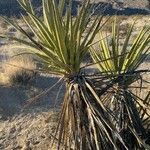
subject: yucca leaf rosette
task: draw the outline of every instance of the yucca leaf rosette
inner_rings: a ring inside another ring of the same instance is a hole
[[[126,149],[126,147],[121,137],[114,126],[109,119],[111,115],[107,110],[99,98],[92,83],[90,82],[90,78],[86,78],[80,71],[81,64],[90,47],[93,43],[95,36],[105,23],[108,20],[102,21],[104,17],[97,15],[93,17],[93,11],[94,5],[88,0],[84,0],[79,8],[76,16],[72,16],[72,8],[73,10],[72,0],[67,1],[63,0],[58,1],[52,0],[42,0],[42,8],[43,12],[41,17],[37,16],[31,3],[30,0],[17,0],[28,16],[22,16],[24,22],[34,35],[34,37],[32,37],[19,25],[15,22],[7,18],[2,18],[23,34],[27,39],[21,39],[16,37],[0,35],[1,38],[7,38],[16,41],[19,45],[20,48],[25,48],[31,53],[39,57],[42,61],[44,65],[44,69],[48,73],[59,74],[64,80],[66,86],[66,90],[58,124],[56,131],[55,139],[57,139],[57,149],[71,149],[83,150],[87,149],[92,150],[108,149],[112,148],[117,149],[116,139],[118,139]]]
[[[148,128],[145,128],[145,118],[147,121],[147,126],[149,126],[150,110],[150,103],[145,103],[145,97],[148,98],[149,94],[143,98],[136,96],[139,94],[134,94],[135,89],[140,89],[137,91],[142,92],[142,86],[138,81],[142,82],[144,80],[142,76],[145,73],[149,73],[148,69],[143,70],[139,69],[140,65],[144,62],[145,58],[150,54],[150,29],[148,26],[144,26],[136,35],[132,36],[134,30],[135,22],[131,25],[130,25],[124,38],[122,43],[122,37],[120,37],[120,25],[115,18],[112,24],[112,31],[109,37],[104,38],[104,32],[99,32],[99,36],[101,40],[100,40],[98,48],[92,47],[90,52],[94,62],[98,69],[100,74],[109,80],[109,82],[104,89],[98,88],[98,83],[94,84],[97,88],[100,97],[106,96],[104,102],[106,107],[112,112],[112,121],[115,125],[125,142],[129,149],[139,149],[143,148],[148,149],[150,148],[147,137],[148,137]],[[122,145],[120,148],[123,149]]]

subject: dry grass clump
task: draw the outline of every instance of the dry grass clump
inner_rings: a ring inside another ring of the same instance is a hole
[[[32,58],[30,57],[18,56],[20,57],[15,57],[10,59],[6,62],[5,63],[3,66],[4,70],[4,74],[7,79],[7,83],[11,84],[12,85],[17,84],[22,85],[26,85],[32,82],[35,77],[36,73],[35,68],[36,70],[36,65]]]
[[[8,28],[8,24],[6,22],[2,21],[1,20],[0,25],[1,29],[7,29]]]

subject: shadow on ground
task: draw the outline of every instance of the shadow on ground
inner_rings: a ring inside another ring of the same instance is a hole
[[[49,88],[55,84],[59,79],[57,78],[52,77],[38,76],[35,81],[31,84],[27,86],[0,86],[0,114],[1,118],[0,119],[6,119],[15,115],[21,112],[26,104],[29,104],[29,100],[32,100],[29,98],[33,98],[43,91]],[[46,94],[43,95],[33,102],[25,109],[23,110],[25,111],[29,109],[34,109],[35,107],[37,108],[39,107],[52,108],[55,106],[53,105],[60,106],[62,98],[63,98],[64,88],[63,83],[57,83],[59,84]],[[61,91],[59,94],[57,100],[56,98],[57,94],[60,89]]]
[[[127,16],[132,15],[146,15],[150,14],[150,10],[145,8],[134,8],[128,7],[121,9],[117,9],[113,7],[113,4],[105,2],[98,2],[91,5],[95,6],[92,8],[97,11],[95,13],[95,14],[99,14],[98,13],[106,15],[129,15]],[[20,7],[17,2],[18,1],[15,1],[11,3],[2,3],[0,7],[0,15],[11,17],[11,16],[20,17],[22,12],[24,15],[25,13]],[[42,13],[41,2],[42,1],[38,1],[34,0],[33,3],[36,10],[39,15]],[[81,5],[81,1],[73,1],[73,5],[72,14],[75,15],[77,14],[77,8]],[[21,13],[18,13],[19,12]]]

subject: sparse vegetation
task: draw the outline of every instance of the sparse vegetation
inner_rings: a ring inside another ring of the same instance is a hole
[[[2,66],[4,70],[3,76],[5,76],[6,80],[4,80],[8,82],[8,84],[13,85],[26,85],[34,81],[32,80],[35,80],[36,74],[36,65],[34,61],[33,61],[31,57],[27,56],[29,57],[21,56],[17,56],[13,58],[12,58],[5,62],[3,66]]]
[[[150,10],[150,0],[148,0],[148,6],[147,6]]]
[[[149,35],[150,27],[145,27],[138,33],[130,47],[129,42],[131,39],[134,28],[134,23],[128,27],[126,37],[122,46],[120,46],[120,25],[116,23],[116,19],[112,25],[111,41],[111,45],[107,43],[107,38],[103,38],[103,35],[100,31],[100,39],[102,39],[99,43],[99,49],[91,49],[91,54],[94,61],[96,63],[100,73],[106,77],[109,77],[111,82],[108,85],[111,83],[116,82],[111,88],[110,84],[110,89],[105,96],[105,103],[112,114],[112,121],[116,122],[114,123],[119,132],[128,148],[129,149],[141,149],[143,145],[145,149],[149,148],[147,139],[145,139],[147,136],[148,128],[144,128],[144,120],[143,116],[148,116],[146,117],[149,121],[147,123],[148,127],[150,124],[150,114],[146,114],[150,109],[148,108],[145,110],[147,98],[149,97],[149,92],[146,98],[142,99],[132,93],[130,86],[139,80],[143,80],[141,74],[149,70],[137,70],[141,64],[142,64],[146,57],[149,53],[150,45],[149,47],[150,39],[150,33]],[[140,84],[136,86],[142,91],[142,87]],[[100,88],[98,93],[102,92]],[[130,142],[131,138],[134,142]],[[122,145],[119,149],[123,149]],[[139,111],[143,112],[141,115]],[[142,141],[145,140],[145,142]]]
[[[62,148],[60,147],[62,142],[66,149],[68,146],[70,150],[71,146],[75,149],[79,149],[86,146],[88,150],[88,148],[95,147],[99,147],[97,144],[97,137],[100,134],[95,132],[96,136],[93,141],[89,141],[89,138],[92,138],[93,135],[89,135],[90,127],[86,128],[87,124],[91,124],[90,118],[88,117],[89,113],[92,113],[88,108],[90,104],[88,104],[87,99],[92,99],[97,103],[98,99],[94,90],[86,78],[81,74],[80,69],[81,64],[83,59],[89,48],[89,47],[98,31],[101,29],[101,25],[103,17],[99,16],[92,18],[91,10],[93,9],[93,6],[91,5],[89,0],[85,0],[82,5],[78,13],[79,14],[72,19],[72,1],[69,1],[65,15],[63,13],[66,6],[64,1],[59,1],[59,5],[55,1],[43,0],[43,17],[42,21],[36,16],[32,6],[29,1],[24,1],[20,0],[19,3],[24,9],[28,14],[30,20],[23,18],[27,25],[36,36],[37,40],[32,38],[25,30],[15,23],[8,19],[4,19],[12,25],[19,31],[29,39],[29,41],[19,39],[15,37],[9,36],[5,36],[20,43],[26,46],[36,55],[42,59],[45,64],[46,70],[51,72],[54,74],[60,74],[66,83],[66,92],[63,105],[59,123],[56,132],[56,136],[58,132],[58,149]],[[105,121],[107,118],[107,114],[106,110],[103,110],[103,106],[99,105],[102,110],[98,110],[106,113],[103,114]],[[100,130],[104,131],[105,134],[108,134],[105,131],[108,126],[104,123],[105,128],[101,129],[99,124],[96,123]],[[87,96],[86,88],[90,91],[89,96]],[[72,112],[73,119],[67,116]],[[79,120],[82,127],[82,130],[79,126],[78,122]],[[86,30],[89,26],[89,31],[85,34]],[[77,107],[79,107],[80,111],[79,113]],[[109,142],[111,140],[108,138]]]
[[[23,25],[18,24],[13,20],[4,17],[2,18],[12,26],[7,28],[13,30],[14,34],[6,34],[0,35],[1,38],[15,41],[18,43],[17,47],[20,47],[39,57],[43,64],[41,71],[47,72],[48,74],[59,75],[59,84],[62,80],[66,86],[65,94],[59,117],[57,127],[50,131],[56,134],[49,133],[48,137],[48,143],[45,149],[51,148],[58,149],[74,149],[81,150],[88,149],[100,150],[115,149],[119,150],[128,149],[149,149],[149,127],[150,125],[149,94],[147,90],[143,99],[131,89],[137,88],[141,93],[145,89],[138,81],[143,81],[142,74],[150,70],[137,70],[144,60],[149,51],[150,41],[149,26],[145,26],[137,36],[138,27],[131,41],[131,37],[134,29],[130,22],[120,26],[115,22],[112,26],[106,17],[105,21],[102,16],[92,16],[91,12],[92,6],[89,0],[85,0],[79,10],[77,16],[72,17],[72,1],[70,0],[67,4],[62,0],[58,3],[54,0],[42,0],[43,4],[43,17],[39,18],[36,14],[29,0],[17,0],[27,13],[29,17],[23,17]],[[35,76],[36,65],[31,58],[27,57],[18,57],[11,59],[4,64],[5,75],[7,75],[9,83],[27,85]],[[94,63],[82,66],[83,61],[92,45],[91,53]],[[95,64],[98,66],[98,73],[89,72],[85,73],[86,68]],[[35,144],[38,149],[39,139],[31,142],[29,141],[23,142],[27,149],[32,149],[31,143]],[[97,34],[102,29],[97,43],[92,42],[97,40]],[[61,91],[61,85],[56,93],[56,99]],[[12,135],[17,126],[13,126],[11,130]],[[104,32],[109,30],[109,35],[103,36]],[[25,148],[22,146],[15,146],[15,148]],[[105,26],[107,21],[109,27]],[[93,43],[95,43],[96,47],[93,47]],[[47,134],[50,130],[46,130]],[[99,41],[99,48],[97,47]],[[134,141],[132,144],[130,140]],[[49,142],[51,140],[52,146]],[[66,7],[66,13],[64,11]]]

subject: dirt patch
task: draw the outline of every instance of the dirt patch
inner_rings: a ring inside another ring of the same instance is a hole
[[[0,149],[3,150],[32,150],[48,150],[53,139],[54,131],[55,129],[58,116],[58,112],[55,108],[55,110],[43,108],[38,109],[29,110],[25,113],[23,113],[8,120],[4,121],[0,121]],[[49,121],[45,120],[49,118]]]
[[[44,94],[35,100],[34,99],[35,96],[42,93],[48,89],[56,83],[59,79],[46,76],[37,76],[33,83],[26,86],[14,85],[15,86],[0,86],[0,114],[2,119],[7,119],[7,117],[11,117],[16,114],[20,113],[21,110],[22,112],[23,107],[31,101],[33,101],[31,105],[28,107],[45,107],[50,108],[54,106],[55,105],[59,106],[63,97],[63,93],[64,89],[63,87],[63,83],[58,83],[52,90],[45,94]],[[61,92],[57,94],[58,91],[62,91]]]
[[[47,150],[50,146],[50,141],[52,141],[55,127],[56,127],[56,123],[58,118],[58,114],[62,100],[64,91],[63,84],[59,83],[54,89],[43,96],[39,97],[35,102],[31,104],[25,109],[22,108],[27,104],[29,99],[42,92],[54,85],[58,80],[58,78],[54,77],[45,76],[41,75],[42,76],[38,76],[34,83],[25,87],[21,86],[12,86],[14,87],[6,86],[0,86],[0,143],[0,150],[31,150],[29,149],[36,150]],[[58,94],[58,92],[60,89],[62,93]]]

